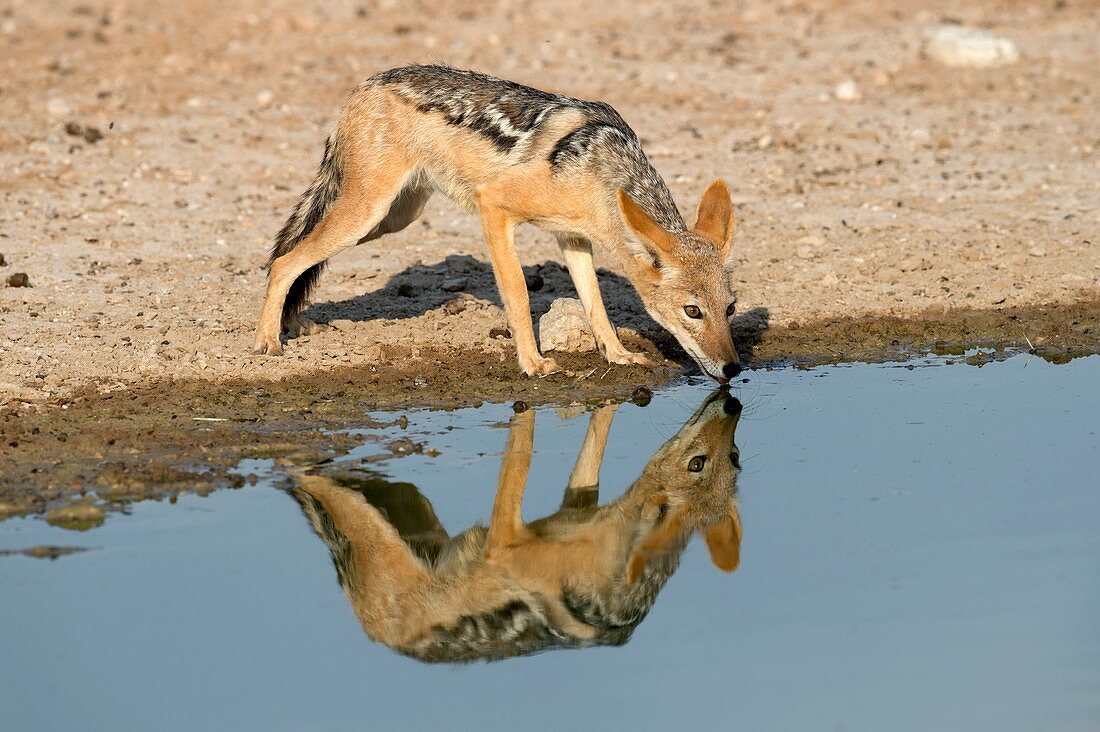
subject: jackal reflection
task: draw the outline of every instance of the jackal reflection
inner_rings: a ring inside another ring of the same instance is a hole
[[[534,445],[534,411],[519,413],[511,420],[489,527],[478,525],[450,538],[427,499],[413,485],[341,476],[303,475],[292,492],[316,532],[330,549],[340,584],[369,638],[426,663],[496,660],[552,649],[624,644],[655,603],[656,597],[676,568],[693,532],[702,534],[714,565],[728,573],[738,566],[742,532],[735,497],[739,460],[733,437],[742,407],[739,400],[721,391],[708,398],[682,428],[660,448],[622,497],[598,506],[598,474],[616,406],[595,410],[558,513],[527,524],[521,519],[521,506]]]

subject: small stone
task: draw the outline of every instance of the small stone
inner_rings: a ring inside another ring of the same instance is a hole
[[[529,292],[537,292],[543,289],[545,283],[543,277],[539,274],[536,273],[526,276],[526,285]]]
[[[518,400],[513,403],[512,408],[514,412],[518,414],[526,411],[529,409],[529,405],[525,402],[521,400]]]
[[[445,279],[440,288],[448,292],[457,292],[465,290],[468,286],[468,279],[464,277],[456,277],[458,278]]]
[[[589,328],[583,308],[579,300],[572,298],[559,298],[554,300],[549,311],[539,319],[539,340],[542,351],[588,352],[596,350],[595,340]]]
[[[7,262],[4,254],[0,253],[0,266],[7,266]]]
[[[10,287],[30,287],[29,278],[27,274],[21,272],[10,275],[7,279],[7,285]]]
[[[64,117],[69,115],[71,111],[70,105],[62,98],[55,97],[48,100],[46,106],[47,113],[55,117]]]
[[[98,129],[89,125],[84,125],[72,121],[66,124],[65,129],[66,133],[72,136],[81,137],[86,143],[93,144],[103,139],[103,133]]]
[[[825,242],[821,237],[813,235],[808,235],[799,239],[796,243],[797,244],[809,246],[819,246]]]
[[[104,510],[98,506],[86,504],[78,504],[71,506],[55,509],[46,514],[45,519],[48,524],[66,529],[83,531],[96,527],[103,523],[105,516]]]
[[[759,149],[763,150],[769,148],[773,143],[773,138],[770,134],[766,134],[757,139],[757,145]]]
[[[1033,247],[1028,252],[1030,256],[1035,257],[1042,257],[1046,256],[1046,252],[1043,248],[1039,247]]]
[[[274,93],[271,91],[266,89],[259,92],[256,96],[255,100],[257,106],[262,108],[270,106],[274,100]]]
[[[924,260],[920,257],[916,255],[912,255],[905,258],[897,265],[902,272],[915,271],[923,268]]]
[[[800,246],[796,251],[796,256],[801,259],[812,259],[814,255],[813,249],[808,246]]]
[[[838,284],[840,282],[838,275],[834,272],[831,271],[824,275],[821,281],[821,284],[829,286]]]
[[[650,389],[644,386],[639,386],[632,392],[631,399],[636,405],[643,407],[647,406],[652,401],[652,393]]]
[[[497,326],[490,329],[489,334],[490,338],[494,339],[499,338],[510,339],[512,336],[510,328]]]
[[[862,97],[861,93],[855,81],[851,80],[847,80],[837,85],[834,90],[834,96],[837,100],[849,102],[859,101]]]
[[[791,321],[787,326],[788,330],[796,330],[800,329],[800,323],[797,321]]]
[[[926,37],[923,49],[924,56],[950,67],[991,68],[1012,64],[1019,60],[1019,52],[1013,42],[983,30],[951,25],[944,25],[929,31]]]
[[[407,283],[401,283],[397,288],[397,294],[402,297],[413,297],[415,294],[415,289],[411,284]]]
[[[449,301],[442,306],[444,313],[451,315],[456,315],[465,311],[467,305],[467,301],[461,298],[456,298],[456,299]]]

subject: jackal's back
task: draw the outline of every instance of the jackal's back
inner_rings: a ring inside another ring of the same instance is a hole
[[[462,70],[440,65],[419,65],[392,69],[367,79],[366,86],[381,85],[391,90],[422,113],[441,115],[448,124],[466,129],[489,140],[497,151],[520,161],[534,149],[546,157],[552,175],[567,175],[581,169],[591,172],[606,185],[612,197],[616,189],[623,188],[656,220],[671,231],[681,231],[686,228],[665,183],[645,155],[638,137],[616,110],[604,102],[584,100],[544,91],[475,71]],[[543,144],[532,144],[555,117],[567,111],[580,119],[579,124]]]

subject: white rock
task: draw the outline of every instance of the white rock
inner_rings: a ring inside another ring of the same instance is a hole
[[[587,352],[596,350],[595,340],[590,330],[580,301],[573,298],[559,298],[554,300],[549,311],[539,319],[539,343],[542,351],[554,351]]]
[[[992,68],[1011,64],[1019,60],[1019,52],[1012,41],[982,30],[950,25],[944,25],[929,31],[926,37],[923,49],[925,56],[950,67]]]
[[[838,84],[834,91],[835,98],[841,101],[859,101],[862,97],[861,93],[858,86],[854,80],[847,80]]]
[[[71,110],[70,106],[63,98],[57,97],[48,99],[46,106],[47,113],[55,117],[64,117],[70,114]]]
[[[271,91],[266,89],[259,92],[256,96],[256,105],[259,107],[267,107],[274,101],[274,93]]]

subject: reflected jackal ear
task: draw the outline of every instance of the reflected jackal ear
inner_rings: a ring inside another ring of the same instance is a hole
[[[738,509],[735,503],[731,501],[727,512],[719,521],[702,532],[713,564],[723,572],[731,572],[738,568],[740,558],[740,547],[742,539],[742,528]]]
[[[666,515],[660,524],[651,529],[649,533],[639,538],[632,551],[627,567],[626,578],[628,583],[633,584],[643,573],[650,558],[664,554],[684,530],[684,510],[673,510]],[[668,496],[662,492],[648,499],[643,509],[643,518],[652,518],[654,513],[658,512],[668,504]]]

